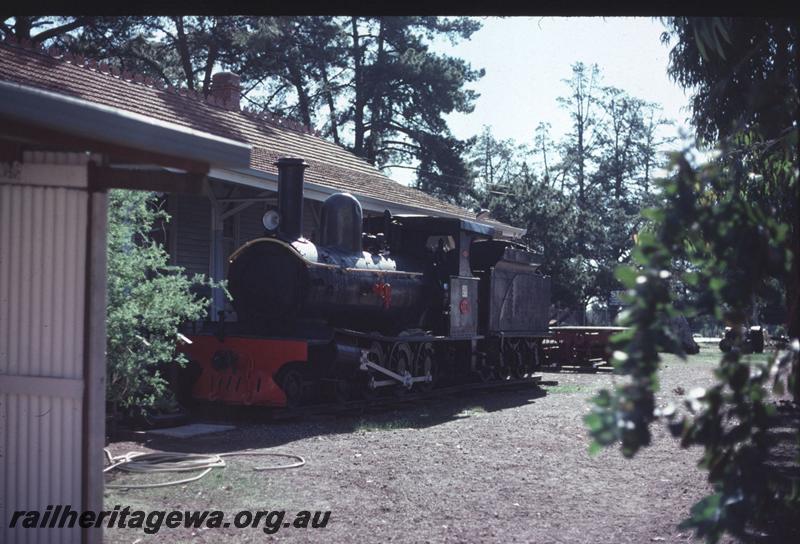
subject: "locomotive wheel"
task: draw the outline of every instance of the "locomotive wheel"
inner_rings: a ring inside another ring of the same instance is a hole
[[[533,362],[534,354],[531,348],[530,343],[526,340],[520,340],[518,346],[518,350],[521,356],[522,363],[523,367],[523,376],[527,376],[533,372]]]
[[[385,351],[382,345],[377,341],[373,341],[367,351],[367,358],[372,362],[378,365],[386,367],[386,360]]]
[[[495,370],[492,364],[486,357],[482,357],[480,361],[477,366],[477,375],[480,381],[486,383],[494,379],[495,377]]]
[[[406,343],[397,343],[392,349],[389,362],[389,369],[402,376],[411,372],[412,368],[413,355],[410,346]],[[410,390],[402,384],[390,387],[397,396],[403,396]]]
[[[374,399],[378,394],[379,389],[374,389],[369,386],[370,382],[378,379],[379,374],[371,369],[363,373],[363,378],[360,382],[360,388],[362,397],[367,400]],[[385,351],[382,345],[377,341],[373,341],[370,346],[367,352],[367,357],[371,362],[384,367],[386,366],[386,360]]]
[[[371,388],[370,384],[374,379],[374,375],[370,370],[358,381],[359,385],[358,389],[360,393],[361,398],[365,400],[370,400],[374,399],[378,396],[379,390]]]
[[[525,342],[527,351],[527,366],[529,374],[532,374],[537,371],[541,366],[542,356],[540,344],[535,340],[529,340]]]
[[[485,383],[490,381],[503,379],[505,377],[503,365],[503,355],[498,344],[493,344],[488,347],[486,354],[482,358],[478,367],[478,375],[480,380]]]
[[[303,377],[299,371],[290,369],[282,372],[278,380],[278,384],[283,391],[286,398],[286,408],[294,408],[301,405],[303,398]]]
[[[416,367],[415,375],[420,375],[425,376],[429,375],[432,377],[432,381],[428,382],[419,382],[414,385],[420,387],[421,390],[427,392],[433,389],[436,383],[438,370],[433,355],[433,349],[430,344],[426,344],[421,347],[420,353],[418,356],[418,363]]]
[[[351,386],[349,381],[344,379],[340,379],[331,382],[327,390],[327,397],[333,402],[343,404],[351,399]]]
[[[519,379],[525,377],[526,367],[521,348],[520,342],[516,341],[509,341],[503,352],[504,374],[504,378],[510,377],[515,379]]]

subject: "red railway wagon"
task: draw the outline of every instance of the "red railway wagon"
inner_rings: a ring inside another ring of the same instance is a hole
[[[543,348],[545,359],[545,364],[556,366],[595,366],[601,363],[609,363],[611,355],[610,350],[610,337],[616,333],[627,329],[623,327],[601,326],[564,326],[549,328],[552,336],[544,342]]]

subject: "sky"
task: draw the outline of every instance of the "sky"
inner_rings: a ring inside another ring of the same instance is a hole
[[[569,130],[568,114],[558,106],[556,98],[567,93],[568,87],[562,80],[571,77],[571,64],[580,61],[588,65],[596,63],[601,71],[601,84],[619,87],[635,97],[661,104],[664,116],[677,124],[662,135],[678,136],[679,129],[689,130],[689,96],[667,76],[669,47],[661,44],[660,36],[664,29],[663,24],[655,18],[633,17],[489,17],[481,19],[484,26],[469,39],[452,45],[446,40],[436,42],[432,50],[462,58],[476,68],[485,68],[485,76],[469,86],[480,94],[473,112],[468,114],[454,113],[445,117],[455,137],[464,139],[480,133],[488,125],[498,139],[513,139],[520,143],[532,143],[534,130],[539,122],[550,122],[552,139],[557,140]],[[386,173],[398,181],[409,183],[414,177],[413,171],[396,169]]]

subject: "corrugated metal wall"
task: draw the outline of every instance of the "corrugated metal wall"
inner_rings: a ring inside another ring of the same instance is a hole
[[[18,176],[0,175],[0,384],[0,495],[1,542],[79,542],[81,532],[52,529],[12,530],[7,526],[14,510],[45,510],[48,505],[69,504],[76,510],[81,508],[81,451],[84,348],[84,321],[88,197],[85,165],[26,165]],[[63,187],[47,187],[48,183]]]

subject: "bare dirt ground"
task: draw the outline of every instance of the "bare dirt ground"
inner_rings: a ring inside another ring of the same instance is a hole
[[[238,429],[188,440],[160,439],[144,443],[116,442],[109,446],[113,454],[152,450],[218,452],[265,448],[302,455],[308,462],[303,468],[273,472],[254,472],[252,468],[270,462],[262,458],[235,457],[203,479],[188,485],[146,490],[107,490],[106,508],[119,504],[147,510],[194,509],[222,510],[230,517],[239,510],[286,510],[288,521],[300,510],[331,510],[330,522],[324,529],[283,528],[270,537],[259,529],[165,529],[153,536],[134,529],[106,530],[108,542],[262,542],[274,540],[293,542],[467,542],[610,543],[691,542],[690,532],[676,528],[691,506],[708,491],[704,472],[695,467],[701,450],[683,450],[659,427],[655,427],[654,444],[628,461],[614,448],[591,458],[587,452],[588,440],[582,418],[591,408],[587,401],[598,388],[612,384],[612,374],[544,374],[559,385],[544,387],[544,394],[533,389],[468,393],[370,414],[323,417],[274,423],[237,422]],[[718,353],[710,348],[684,362],[670,355],[662,371],[659,405],[680,399],[681,391],[711,385],[711,371]],[[114,483],[163,481],[174,475],[122,475],[113,477]]]

